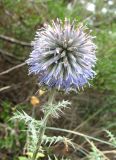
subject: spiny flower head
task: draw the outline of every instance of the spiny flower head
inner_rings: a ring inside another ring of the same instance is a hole
[[[90,34],[86,32],[86,27],[81,24],[77,25],[75,19],[71,24],[70,20],[65,19],[64,21],[57,19],[56,21],[52,21],[52,25],[46,24],[42,28],[37,31],[35,39],[33,43],[33,50],[27,62],[29,66],[29,73],[33,73],[38,76],[40,85],[45,85],[49,87],[50,88],[54,88],[63,89],[67,91],[71,90],[72,89],[76,89],[83,88],[84,85],[88,83],[89,85],[89,80],[93,78],[96,74],[94,70],[93,72],[93,68],[95,65],[96,61],[96,57],[95,53],[96,47],[94,43],[93,42],[93,38]]]

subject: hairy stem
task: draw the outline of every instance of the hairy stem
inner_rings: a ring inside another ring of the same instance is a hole
[[[42,122],[43,120],[43,126],[42,124],[39,130],[38,140],[35,152],[33,154],[32,160],[36,160],[37,155],[41,145],[44,134],[46,129],[46,125],[49,117],[49,113],[48,115],[45,111],[43,119]],[[55,94],[55,90],[54,90],[52,91],[51,92],[48,100],[48,104],[52,107],[52,105],[54,98]]]

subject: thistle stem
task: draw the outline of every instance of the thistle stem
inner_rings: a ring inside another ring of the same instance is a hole
[[[38,152],[40,149],[40,148],[42,141],[46,128],[46,127],[49,117],[50,114],[48,114],[45,112],[44,116],[42,122],[43,120],[43,125],[41,125],[39,132],[38,140],[35,152],[33,154],[32,160],[36,160]],[[52,107],[52,102],[53,104],[55,94],[55,90],[54,90],[52,91],[51,91],[48,101],[49,106]]]

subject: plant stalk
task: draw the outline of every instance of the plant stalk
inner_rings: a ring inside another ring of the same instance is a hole
[[[38,152],[39,152],[42,141],[46,128],[46,127],[49,117],[50,114],[47,114],[45,111],[43,119],[43,125],[41,125],[39,132],[38,140],[35,152],[33,154],[32,160],[36,160]],[[52,91],[51,91],[48,101],[49,106],[52,107],[52,102],[53,104],[55,94],[55,90],[54,90]]]

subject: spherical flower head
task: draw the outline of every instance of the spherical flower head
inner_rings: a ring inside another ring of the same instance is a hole
[[[70,20],[66,19],[62,21],[58,19],[56,21],[52,21],[52,25],[46,24],[41,29],[37,31],[35,39],[33,43],[33,50],[29,58],[26,62],[28,63],[29,67],[29,73],[34,73],[32,74],[38,75],[39,83],[41,85],[47,86],[49,88],[53,88],[64,89],[62,90],[68,91],[72,89],[77,90],[83,87],[85,84],[89,84],[89,80],[93,78],[96,74],[94,70],[93,72],[93,67],[95,66],[96,60],[96,54],[95,56],[96,47],[94,43],[93,42],[93,37],[89,34],[91,33],[86,31],[87,28],[81,24],[76,24],[76,21],[70,22]]]

